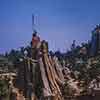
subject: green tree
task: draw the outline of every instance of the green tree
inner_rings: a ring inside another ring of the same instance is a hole
[[[0,98],[5,97],[9,96],[8,95],[8,81],[6,80],[0,80]]]

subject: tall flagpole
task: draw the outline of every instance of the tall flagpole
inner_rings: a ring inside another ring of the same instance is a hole
[[[33,34],[35,30],[35,25],[34,16],[32,13],[32,30]]]

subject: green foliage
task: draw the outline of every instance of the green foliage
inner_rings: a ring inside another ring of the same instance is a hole
[[[95,64],[92,64],[90,69],[88,71],[89,74],[91,79],[93,78],[93,79],[100,75],[100,62],[99,62]]]
[[[7,96],[8,94],[8,81],[6,80],[0,80],[0,97],[3,96]]]

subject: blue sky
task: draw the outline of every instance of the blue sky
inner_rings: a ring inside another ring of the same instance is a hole
[[[8,51],[12,48],[16,48],[27,45],[31,41],[32,31],[32,13],[34,13],[35,17],[35,26],[42,40],[44,40],[42,39],[48,40],[50,49],[53,50],[58,50],[64,51],[68,49],[66,48],[69,48],[73,40],[77,40],[75,41],[79,44],[82,42],[84,42],[91,39],[91,31],[94,27],[95,25],[100,23],[100,0],[0,0],[0,52],[3,52]]]

